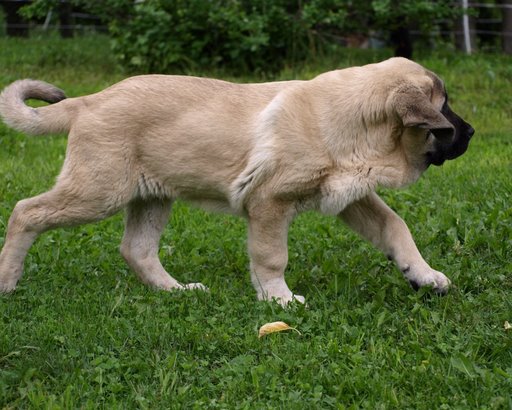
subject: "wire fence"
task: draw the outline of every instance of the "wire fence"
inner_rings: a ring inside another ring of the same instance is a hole
[[[472,53],[482,44],[484,48],[499,49],[512,54],[512,1],[496,3],[471,2],[467,0],[458,0],[452,4],[461,10],[460,21],[440,21],[434,34],[446,37],[454,37],[456,46],[468,53]],[[42,30],[58,29],[65,38],[77,33],[95,31],[106,32],[109,28],[96,16],[73,9],[68,2],[62,2],[59,10],[53,10],[49,12],[44,20],[28,22],[22,19],[17,13],[20,7],[30,3],[30,0],[0,0],[0,13],[3,8],[4,20],[3,25],[7,35],[28,35],[29,30],[35,28]],[[410,31],[413,36],[420,36],[420,32],[414,29]],[[62,7],[67,3],[67,7]]]
[[[512,54],[512,1],[505,1],[501,3],[493,3],[471,2],[467,0],[463,0],[461,5],[463,12],[464,50],[469,54],[474,50],[479,39],[499,39],[504,52]],[[472,17],[472,14],[477,11],[477,17]]]

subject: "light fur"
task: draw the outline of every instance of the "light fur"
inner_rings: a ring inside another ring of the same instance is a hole
[[[126,208],[126,229],[121,248],[122,255],[144,283],[164,289],[187,288],[167,273],[158,260],[158,242],[174,199],[181,198],[211,209],[227,211],[246,217],[249,224],[248,245],[251,262],[251,279],[260,299],[276,299],[283,304],[302,298],[293,294],[283,278],[287,261],[287,231],[289,223],[300,212],[313,209],[343,218],[347,224],[395,259],[407,278],[421,285],[432,285],[443,292],[450,282],[443,274],[430,268],[420,255],[405,224],[374,192],[377,187],[402,187],[415,181],[426,170],[425,155],[434,147],[434,136],[418,122],[409,126],[411,107],[407,95],[418,104],[413,110],[439,112],[445,100],[440,80],[421,66],[405,59],[391,59],[381,63],[329,72],[308,81],[295,81],[254,84],[236,84],[218,80],[180,76],[149,75],[129,78],[98,93],[82,97],[65,99],[59,89],[45,83],[29,80],[15,82],[0,94],[0,115],[9,126],[30,134],[68,132],[68,149],[63,168],[53,190],[17,204],[10,219],[4,246],[0,255],[0,290],[11,291],[20,278],[26,253],[36,236],[48,229],[96,221]],[[31,109],[22,101],[34,97],[56,103]],[[444,123],[437,127],[450,128]]]

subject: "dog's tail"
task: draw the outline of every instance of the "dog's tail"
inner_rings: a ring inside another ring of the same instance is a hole
[[[65,103],[54,104],[66,99],[64,92],[53,85],[40,81],[27,79],[23,80],[19,80],[6,87],[0,95],[0,116],[7,125],[17,130],[32,135],[40,135],[65,132],[69,131],[71,123],[70,115],[72,111]],[[29,99],[35,99],[44,101],[54,105],[32,108],[24,103]]]

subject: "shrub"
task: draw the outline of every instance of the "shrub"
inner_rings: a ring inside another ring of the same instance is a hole
[[[111,20],[111,31],[114,42],[114,50],[124,64],[137,70],[148,71],[166,71],[173,67],[186,68],[221,66],[225,68],[247,71],[273,71],[280,68],[285,60],[292,61],[303,59],[317,47],[311,37],[311,29],[314,23],[313,19],[303,19],[298,7],[289,7],[286,0],[227,1],[217,0],[149,0],[135,6],[128,18],[115,19]]]
[[[351,33],[369,34],[370,29],[388,29],[395,24],[410,24],[414,21],[430,22],[422,25],[433,24],[431,19],[449,16],[455,10],[449,7],[447,2],[435,2],[427,0],[374,0],[370,2],[356,2],[349,0],[313,0],[307,1],[293,0],[149,0],[141,1],[111,0],[70,0],[76,5],[99,16],[108,24],[113,43],[113,51],[124,66],[131,70],[141,72],[165,72],[176,69],[210,68],[220,66],[226,69],[267,72],[277,71],[286,62],[291,64],[314,56],[328,45],[338,42],[344,34]],[[58,6],[58,0],[37,0],[24,11],[29,16],[40,15],[49,9]]]

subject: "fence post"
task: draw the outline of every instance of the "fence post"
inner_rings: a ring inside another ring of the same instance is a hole
[[[23,19],[18,13],[21,7],[29,3],[26,1],[14,1],[0,1],[0,5],[3,6],[6,16],[7,29],[6,32],[7,36],[26,37],[29,35],[28,22]]]
[[[467,54],[471,54],[472,52],[471,41],[470,28],[468,12],[468,0],[462,0],[463,16],[462,15],[463,21],[463,26],[464,38],[465,50]]]
[[[512,54],[512,0],[504,0],[503,5],[504,3],[503,16],[502,20],[503,22],[502,32],[503,38],[503,51],[507,54]]]

